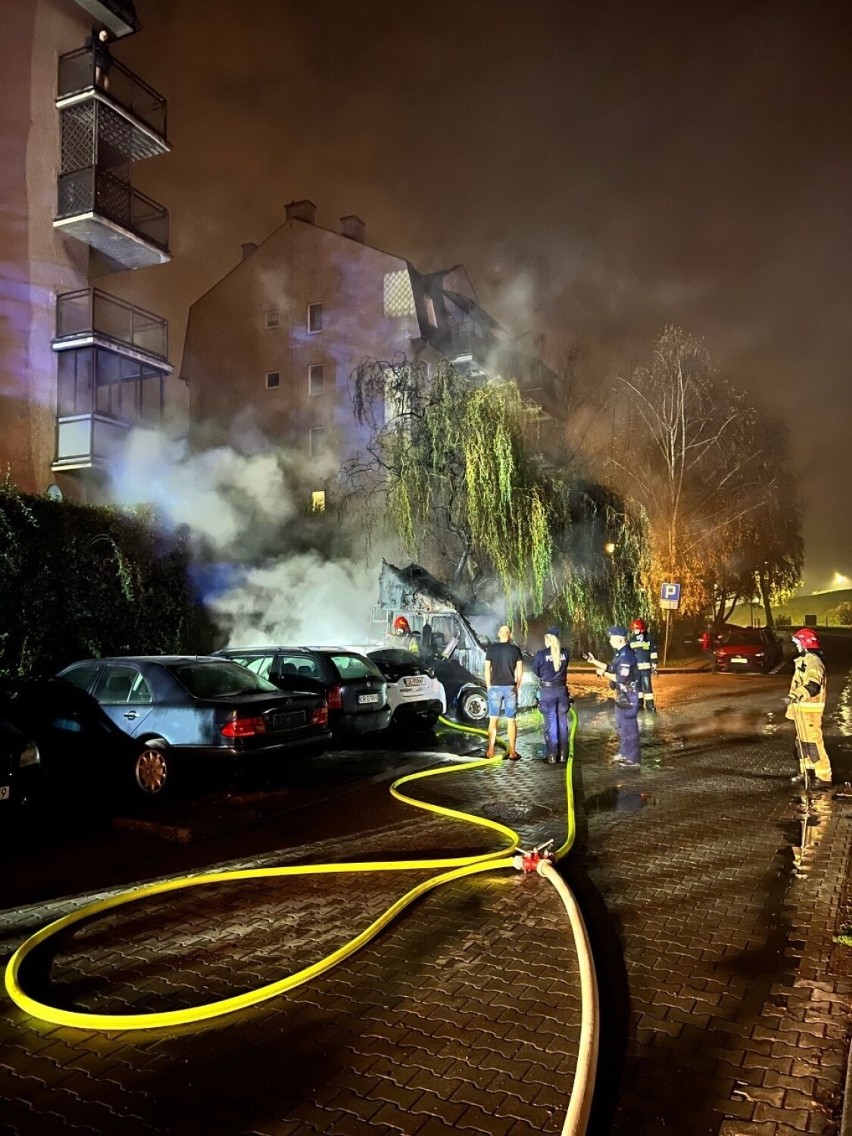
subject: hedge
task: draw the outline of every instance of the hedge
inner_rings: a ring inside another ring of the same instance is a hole
[[[7,482],[0,486],[0,677],[44,677],[76,659],[129,654],[195,653],[207,648],[201,619],[195,610],[187,580],[188,552],[179,539],[158,532],[151,512],[81,505],[22,494]]]

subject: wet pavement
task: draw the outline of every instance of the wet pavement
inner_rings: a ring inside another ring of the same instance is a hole
[[[578,677],[577,846],[563,869],[587,916],[601,984],[603,1039],[593,1132],[776,1135],[835,1131],[846,1061],[852,982],[845,949],[834,941],[851,909],[845,883],[852,840],[852,793],[823,796],[807,809],[789,777],[795,770],[782,704],[786,677],[667,675],[659,681],[660,714],[643,727],[643,770],[614,772],[611,709],[598,699],[595,679]],[[559,1132],[571,1089],[579,1027],[578,967],[564,911],[545,880],[497,871],[460,881],[426,897],[359,954],[308,986],[207,1026],[110,1034],[87,1033],[34,1021],[4,999],[0,1013],[0,1133],[320,1133]],[[96,826],[69,851],[65,837],[7,855],[0,928],[2,959],[42,923],[113,886],[224,863],[246,865],[464,854],[494,847],[484,830],[415,812],[392,800],[386,790],[394,776],[480,747],[457,735],[395,749],[326,755],[298,770],[274,793],[247,792],[177,807],[147,828]],[[395,873],[352,878],[316,877],[222,885],[151,900],[84,925],[30,970],[32,989],[63,1004],[115,1012],[178,1008],[271,982],[342,943],[415,881]],[[421,784],[416,794],[511,824],[529,844],[564,836],[564,793],[559,768],[542,764],[537,733],[530,723],[521,733],[522,762]],[[852,776],[848,736],[852,686],[834,675],[827,734],[838,780]]]

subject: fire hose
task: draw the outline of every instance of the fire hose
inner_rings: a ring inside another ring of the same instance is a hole
[[[296,865],[211,872],[142,885],[86,905],[41,928],[16,950],[5,971],[6,990],[15,1005],[39,1020],[86,1030],[111,1031],[176,1027],[200,1022],[253,1006],[299,986],[324,973],[359,950],[419,897],[447,883],[481,872],[509,868],[542,874],[556,889],[568,913],[578,952],[583,1010],[576,1072],[563,1134],[577,1136],[585,1132],[591,1101],[598,1044],[598,995],[588,937],[576,901],[553,865],[571,849],[576,834],[572,774],[577,715],[570,707],[569,755],[566,765],[567,834],[562,846],[551,852],[547,844],[528,851],[519,851],[521,839],[516,832],[499,822],[405,795],[400,787],[417,781],[499,765],[503,757],[474,759],[455,766],[409,773],[393,782],[390,791],[394,798],[415,808],[487,828],[501,837],[506,846],[492,852],[469,856],[390,861]],[[283,877],[417,870],[442,869],[439,873],[411,888],[355,937],[325,957],[277,981],[240,994],[185,1009],[150,1013],[104,1014],[59,1008],[35,999],[24,990],[19,980],[22,963],[36,948],[80,922],[143,899],[215,883]],[[451,728],[482,735],[484,731],[442,718],[440,722]]]

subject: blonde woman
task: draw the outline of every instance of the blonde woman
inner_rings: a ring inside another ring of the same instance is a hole
[[[569,658],[568,650],[561,645],[559,627],[550,627],[544,635],[544,647],[535,654],[532,668],[540,682],[540,706],[544,719],[544,730],[547,762],[552,764],[566,762],[568,746],[568,712],[570,704],[567,673]]]

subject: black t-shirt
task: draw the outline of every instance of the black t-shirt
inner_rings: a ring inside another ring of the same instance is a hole
[[[489,645],[486,650],[486,660],[491,663],[491,685],[500,686],[513,686],[515,682],[515,669],[518,661],[522,661],[523,657],[521,650],[516,644],[497,642]]]

